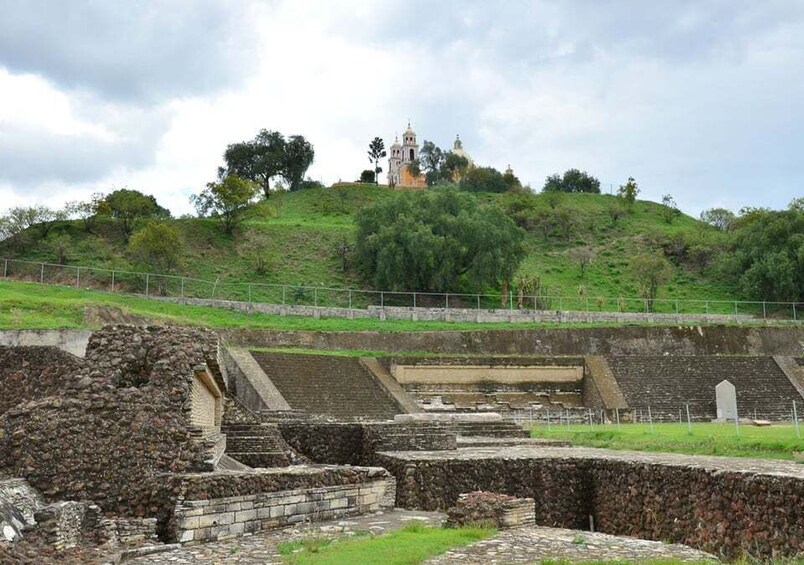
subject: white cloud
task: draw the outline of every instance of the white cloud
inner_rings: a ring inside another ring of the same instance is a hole
[[[798,150],[804,119],[804,83],[796,78],[804,73],[804,10],[788,3],[698,2],[598,4],[510,3],[354,2],[205,2],[196,8],[191,24],[170,28],[169,21],[191,5],[181,2],[165,12],[151,8],[124,21],[103,9],[93,16],[92,4],[82,5],[81,17],[108,27],[104,36],[122,29],[141,46],[160,30],[169,29],[174,36],[147,52],[112,40],[103,56],[81,52],[97,47],[68,30],[59,41],[76,57],[67,64],[55,51],[20,50],[9,58],[0,49],[0,197],[18,203],[126,186],[152,193],[176,213],[189,212],[188,196],[214,177],[226,144],[252,138],[261,127],[306,136],[316,147],[316,160],[308,174],[327,183],[353,179],[367,166],[366,145],[377,134],[389,144],[410,118],[420,137],[449,148],[457,132],[477,162],[503,168],[510,163],[522,180],[539,187],[547,175],[575,166],[614,184],[633,174],[649,199],[671,192],[684,210],[694,213],[717,204],[736,209],[746,204],[782,207],[801,191],[797,184],[804,171]],[[203,23],[215,20],[208,42],[200,46]],[[132,69],[127,75],[113,66],[117,58]]]

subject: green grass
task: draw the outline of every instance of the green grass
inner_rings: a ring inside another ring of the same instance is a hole
[[[420,563],[427,558],[439,555],[450,549],[466,545],[493,535],[494,529],[458,528],[452,529],[427,527],[420,524],[412,524],[389,534],[376,537],[359,539],[335,540],[324,538],[314,538],[297,542],[280,543],[278,548],[285,562],[291,565],[313,565],[317,564],[336,565],[411,565]]]
[[[177,219],[184,245],[184,260],[180,271],[182,275],[220,282],[221,288],[229,286],[229,291],[241,299],[243,290],[233,290],[231,285],[247,282],[366,289],[366,285],[352,269],[344,269],[336,251],[342,241],[355,242],[355,214],[367,205],[393,196],[394,192],[384,187],[344,183],[331,188],[305,190],[292,193],[278,193],[250,208],[241,227],[233,237],[224,234],[217,222],[211,219]],[[592,309],[597,308],[598,298],[608,298],[600,309],[617,310],[617,297],[636,298],[639,292],[630,271],[629,261],[632,256],[656,245],[655,241],[679,235],[686,237],[718,236],[719,232],[688,216],[680,215],[670,224],[661,218],[662,206],[639,200],[632,211],[613,224],[607,211],[621,203],[615,197],[607,195],[564,194],[560,206],[573,209],[578,220],[576,230],[568,240],[551,235],[546,241],[539,233],[528,233],[526,239],[528,253],[517,275],[540,276],[543,291],[552,295],[561,295],[564,309],[584,308],[588,299]],[[76,265],[147,271],[130,256],[115,224],[106,218],[99,222],[94,234],[85,233],[78,222],[60,222],[53,227],[50,238],[69,237],[73,244],[67,262]],[[700,273],[685,267],[676,267],[672,281],[660,289],[659,297],[665,299],[735,300],[739,297],[734,286],[718,282],[707,273]],[[46,240],[35,240],[22,251],[2,250],[0,256],[37,261],[54,262],[53,245]],[[572,249],[583,246],[595,249],[596,256],[583,278],[571,256]],[[263,240],[266,270],[258,273],[256,263],[248,248],[247,239]],[[480,193],[478,197],[486,203],[506,209],[521,196]],[[527,196],[529,206],[535,211],[549,209],[550,205],[544,194]],[[712,306],[712,311],[733,312],[733,305]],[[661,311],[674,310],[674,304],[659,304]],[[627,310],[639,310],[642,303],[635,301]]]
[[[117,307],[126,313],[177,325],[204,326],[214,328],[238,328],[325,331],[415,331],[519,329],[551,327],[584,327],[584,324],[526,323],[518,324],[499,323],[479,324],[474,323],[363,319],[325,318],[318,319],[300,316],[285,316],[243,312],[214,307],[181,305],[153,299],[52,285],[41,285],[34,283],[0,280],[0,329],[90,328],[84,318],[84,309],[91,306]],[[621,326],[622,324],[611,323],[597,326]]]
[[[738,438],[734,424],[693,423],[691,435],[686,424],[670,423],[656,423],[652,433],[649,424],[622,424],[619,432],[616,424],[596,425],[590,430],[589,426],[574,425],[569,428],[553,424],[549,429],[545,424],[531,427],[531,436],[569,440],[575,445],[613,449],[745,457],[804,461],[804,440],[797,438],[793,424],[776,424],[766,427],[741,425]]]

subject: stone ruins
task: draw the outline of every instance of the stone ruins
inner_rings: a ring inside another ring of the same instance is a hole
[[[514,419],[569,418],[636,419],[647,407],[656,421],[678,421],[680,407],[687,406],[699,422],[724,417],[731,398],[746,415],[783,421],[793,400],[804,404],[804,332],[797,328],[641,328],[401,334],[230,331],[220,334],[193,328],[109,326],[91,334],[0,335],[0,381],[0,563],[100,562],[242,536],[293,525],[359,515],[390,508],[445,512],[456,523],[490,520],[501,526],[537,525],[629,536],[682,544],[723,557],[789,558],[804,551],[804,466],[792,462],[607,451],[532,439]],[[388,351],[387,356],[370,358],[274,352],[281,347]],[[728,399],[722,388],[725,379],[737,390]],[[432,355],[410,355],[410,351],[439,351]]]

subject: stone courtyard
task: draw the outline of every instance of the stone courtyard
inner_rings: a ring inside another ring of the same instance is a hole
[[[487,539],[432,559],[431,563],[525,563],[547,558],[572,560],[671,557],[683,560],[792,557],[804,551],[804,466],[784,461],[629,452],[573,447],[561,442],[534,440],[510,418],[518,410],[539,408],[626,414],[644,400],[671,407],[680,394],[699,395],[702,413],[714,412],[714,403],[694,381],[716,382],[726,372],[757,405],[765,395],[803,399],[804,381],[800,345],[788,335],[769,332],[763,340],[696,342],[692,332],[680,347],[672,341],[662,342],[671,354],[624,355],[635,337],[630,330],[607,337],[610,355],[578,338],[573,344],[557,333],[552,355],[502,356],[487,345],[475,355],[367,358],[252,352],[258,339],[225,340],[207,330],[163,327],[109,326],[91,335],[59,340],[71,350],[38,345],[0,346],[0,563],[106,563],[126,557],[136,563],[279,563],[279,542],[315,536],[347,538],[358,533],[382,534],[415,520],[438,526],[466,493],[482,491],[519,500],[515,526]],[[662,371],[685,375],[673,387]],[[523,333],[503,347],[522,346]],[[293,335],[259,337],[292,341]]]

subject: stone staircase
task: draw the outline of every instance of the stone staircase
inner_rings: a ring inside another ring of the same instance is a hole
[[[686,418],[685,403],[689,404],[690,415],[693,420],[706,421],[716,418],[715,386],[723,380],[728,380],[735,386],[737,393],[738,411],[741,417],[780,421],[789,419],[793,399],[801,403],[802,398],[772,357],[662,356],[642,356],[638,357],[608,357],[607,360],[629,406],[633,410],[642,410],[644,418],[649,405],[653,420],[678,421],[680,409]]]
[[[308,355],[253,352],[253,357],[293,409],[316,415],[323,415],[342,420],[387,420],[403,411],[399,405],[360,362],[359,358],[353,358],[319,355]]]
[[[459,436],[466,437],[483,437],[506,438],[525,438],[529,437],[529,432],[514,422],[510,421],[491,421],[487,422],[456,422],[455,424]]]
[[[221,431],[226,435],[226,448],[225,455],[249,467],[284,467],[294,463],[292,451],[284,441],[276,424],[228,424],[221,427]]]

